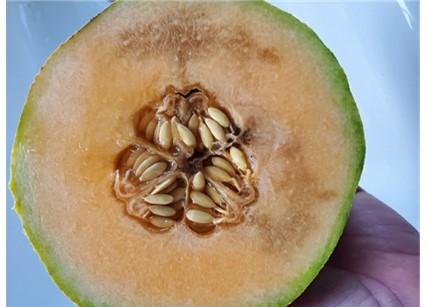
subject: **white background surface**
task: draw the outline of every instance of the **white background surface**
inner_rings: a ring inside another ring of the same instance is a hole
[[[275,2],[276,5],[293,14],[312,28],[336,56],[347,74],[352,91],[360,110],[365,130],[367,145],[366,160],[360,185],[395,209],[417,228],[419,228],[419,43],[419,3],[402,1],[360,2],[339,1],[335,2]],[[16,126],[25,97],[32,80],[49,54],[63,41],[108,4],[102,2],[8,2],[7,7],[7,146],[10,151]],[[9,192],[7,198],[7,249],[8,267],[7,284],[8,306],[14,307],[31,306],[73,306],[53,284],[23,234],[18,218],[12,211],[12,199]]]

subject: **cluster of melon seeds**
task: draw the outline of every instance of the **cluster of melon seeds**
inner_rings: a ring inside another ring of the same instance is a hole
[[[137,113],[134,124],[140,143],[131,145],[120,153],[115,178],[114,189],[116,197],[126,203],[126,212],[131,216],[138,219],[149,229],[159,231],[166,231],[182,221],[195,232],[202,233],[214,230],[217,226],[238,224],[243,221],[246,209],[256,198],[251,162],[248,156],[247,132],[236,126],[226,111],[219,107],[214,98],[199,86],[193,86],[183,91],[179,91],[170,85],[161,101],[147,106]]]

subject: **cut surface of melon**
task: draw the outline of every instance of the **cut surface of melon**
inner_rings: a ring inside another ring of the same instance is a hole
[[[16,208],[28,236],[56,283],[74,301],[82,306],[238,306],[273,304],[287,304],[298,296],[316,275],[332,251],[342,231],[362,168],[364,149],[362,126],[344,74],[334,57],[311,30],[291,16],[263,3],[153,3],[120,1],[114,4],[65,43],[51,56],[31,88],[19,126],[13,150],[11,187],[16,199]],[[208,89],[240,125],[251,128],[255,184],[259,195],[247,212],[245,222],[201,238],[181,224],[162,234],[151,233],[125,214],[123,203],[116,199],[112,190],[117,154],[128,145],[138,142],[132,120],[136,112],[146,104],[159,99],[168,85],[180,88],[197,83]]]

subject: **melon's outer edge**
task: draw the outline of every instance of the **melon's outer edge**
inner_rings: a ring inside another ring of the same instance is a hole
[[[10,173],[10,177],[9,188],[15,201],[13,209],[17,214],[21,222],[25,234],[49,275],[60,290],[78,306],[85,307],[112,307],[104,303],[95,302],[90,298],[83,295],[76,284],[61,275],[61,266],[55,258],[49,247],[40,240],[38,234],[33,231],[29,226],[30,222],[23,211],[22,203],[18,187],[16,183],[18,182],[16,168],[18,162],[18,152],[23,142],[24,132],[23,125],[27,117],[31,112],[31,103],[34,86],[37,82],[44,68],[48,66],[66,44],[74,39],[78,34],[83,32],[96,22],[98,18],[114,8],[124,0],[117,0],[101,12],[92,18],[81,28],[73,34],[53,51],[47,59],[34,79],[32,83],[24,104],[17,128],[13,145],[11,152]]]
[[[320,255],[299,278],[294,281],[295,287],[289,292],[274,299],[270,302],[265,302],[262,306],[281,306],[288,305],[303,293],[325,264],[333,251],[342,233],[348,217],[355,191],[357,187],[364,163],[365,149],[364,133],[359,113],[355,102],[352,96],[346,76],[344,72],[333,53],[326,47],[316,34],[306,25],[293,16],[263,1],[249,2],[250,7],[260,8],[273,17],[280,23],[292,26],[314,44],[313,48],[319,50],[320,54],[335,77],[334,83],[341,98],[340,102],[349,121],[348,129],[350,134],[354,137],[354,157],[355,165],[351,172],[353,176],[348,183],[347,193],[332,233],[325,248],[320,251]],[[50,250],[31,229],[22,208],[22,203],[16,183],[16,175],[17,153],[23,140],[23,123],[30,112],[32,93],[33,88],[43,70],[57,54],[60,49],[78,34],[84,31],[94,23],[99,16],[111,10],[125,0],[120,0],[115,2],[92,19],[83,27],[57,48],[49,57],[34,80],[26,99],[19,122],[11,154],[10,179],[9,187],[15,200],[14,209],[19,217],[25,234],[51,277],[61,291],[79,306],[85,307],[100,306],[107,306],[106,304],[95,302],[81,294],[78,287],[61,275],[61,268],[54,257]]]
[[[353,158],[354,162],[353,167],[350,172],[352,177],[349,178],[346,189],[347,192],[335,224],[327,243],[320,252],[319,256],[314,262],[310,264],[307,270],[293,282],[294,288],[287,293],[279,296],[269,302],[265,302],[260,306],[286,306],[292,303],[296,298],[300,296],[322,269],[332,253],[342,234],[352,206],[352,201],[360,179],[364,163],[365,155],[365,141],[362,123],[357,106],[353,98],[345,72],[332,52],[321,40],[315,32],[305,24],[289,13],[283,11],[278,8],[263,1],[251,2],[251,6],[258,7],[266,13],[274,18],[278,23],[293,27],[297,31],[303,36],[312,44],[312,50],[319,50],[319,54],[320,58],[330,70],[330,74],[334,77],[333,85],[334,83],[342,109],[347,117],[348,124],[345,128],[347,133],[353,137]]]

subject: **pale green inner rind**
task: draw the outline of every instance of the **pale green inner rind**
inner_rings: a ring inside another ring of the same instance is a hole
[[[350,172],[352,176],[347,183],[346,195],[336,223],[333,228],[327,245],[322,247],[317,258],[300,277],[295,280],[293,290],[269,302],[265,302],[261,306],[282,306],[290,304],[301,294],[320,271],[333,251],[341,235],[350,211],[352,200],[359,181],[364,161],[365,147],[363,128],[357,107],[351,94],[346,76],[335,57],[311,29],[291,15],[280,10],[264,2],[251,2],[243,4],[243,7],[258,9],[272,17],[278,22],[294,29],[311,44],[312,53],[317,53],[320,60],[329,70],[331,79],[329,83],[333,84],[340,104],[348,119],[347,133],[352,139],[353,149],[353,168]],[[31,112],[34,84],[38,82],[39,76],[37,76],[27,97],[22,113],[16,134],[11,156],[11,174],[10,189],[15,199],[15,209],[21,220],[25,233],[44,264],[51,277],[62,291],[79,306],[108,306],[104,303],[96,302],[91,298],[83,296],[76,282],[66,275],[54,253],[48,245],[43,242],[40,229],[33,229],[30,220],[31,214],[25,211],[30,210],[31,206],[23,206],[20,195],[24,195],[25,186],[20,182],[16,169],[19,150],[24,143],[24,123]],[[48,65],[57,55],[60,49],[64,52],[66,44],[71,41],[76,34],[87,30],[90,26],[95,24],[99,15],[94,18],[84,27],[58,48],[54,52],[45,63],[44,67]],[[102,14],[112,10],[124,1],[117,1],[105,10]]]

